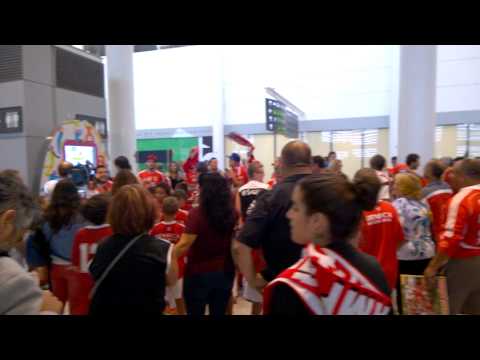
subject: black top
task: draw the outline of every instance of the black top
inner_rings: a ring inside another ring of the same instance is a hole
[[[179,177],[174,178],[169,176],[171,182],[172,188],[172,189],[176,189],[175,188],[178,184],[183,182],[184,180],[183,178]]]
[[[389,287],[384,273],[376,258],[367,254],[357,251],[352,245],[344,243],[332,243],[326,247],[339,254],[348,261],[362,274],[367,278],[381,291],[386,295],[390,296],[391,289]],[[303,302],[294,290],[286,284],[280,284],[273,288],[271,302],[270,315],[311,315],[310,310],[305,306]]]
[[[100,285],[90,304],[90,314],[137,314],[141,313],[162,314],[165,306],[165,297],[166,275],[170,243],[145,234],[135,242],[115,265]],[[126,245],[130,241],[134,238],[116,234],[108,238],[100,244],[93,261],[89,269],[95,281],[99,279],[108,266]]]
[[[286,178],[271,191],[266,191],[258,195],[255,206],[252,212],[248,217],[239,236],[239,241],[252,248],[262,248],[264,257],[267,267],[261,274],[265,280],[270,281],[274,279],[280,272],[297,262],[301,256],[302,246],[292,242],[290,232],[290,226],[286,215],[292,203],[291,198],[295,184],[301,179],[309,174],[301,174]]]

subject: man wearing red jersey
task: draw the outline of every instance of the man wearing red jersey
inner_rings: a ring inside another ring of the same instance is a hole
[[[112,231],[109,225],[105,223],[109,201],[109,197],[104,194],[99,194],[94,196],[88,200],[82,209],[82,214],[84,218],[92,224],[78,231],[75,237],[72,249],[72,264],[70,280],[68,284],[69,288],[69,292],[70,313],[73,315],[88,315],[90,302],[89,295],[94,283],[88,269],[89,265],[95,254],[98,244],[104,239],[112,235]]]
[[[458,162],[463,160],[465,158],[461,157],[456,157],[458,158],[453,159],[453,164],[447,168],[444,172],[442,176],[442,180],[449,185],[453,192],[453,194],[457,193],[460,189],[458,185],[455,182],[455,178],[453,175],[453,166]]]
[[[248,182],[248,175],[245,166],[241,165],[241,160],[240,155],[236,153],[232,153],[229,159],[229,168],[227,172],[227,176],[232,180],[234,189],[238,189],[240,187],[244,185]]]
[[[199,162],[199,151],[198,147],[191,149],[189,156],[182,166],[186,176],[185,176],[187,188],[185,189],[187,196],[189,205],[192,205],[193,201],[194,200],[190,201],[191,195],[198,187],[197,170],[197,166]]]
[[[449,202],[446,221],[441,234],[437,253],[424,272],[425,277],[430,285],[433,286],[433,278],[445,264],[450,310],[450,314],[480,314],[480,263],[480,160],[466,159],[454,165],[453,174],[461,189]]]
[[[176,198],[169,196],[164,199],[163,204],[163,220],[154,226],[149,235],[155,236],[166,241],[176,244],[179,240],[185,229],[184,223],[181,223],[175,219],[178,212],[178,202]],[[178,259],[178,280],[175,285],[167,287],[166,292],[166,296],[172,308],[175,306],[177,310],[178,315],[186,315],[185,305],[182,294],[184,270],[186,260],[186,256],[183,256]]]
[[[99,165],[96,169],[95,177],[96,185],[96,190],[100,193],[110,192],[112,190],[113,182],[109,179],[109,175],[107,170],[105,166],[103,165]]]
[[[372,211],[364,211],[359,242],[359,249],[364,252],[377,258],[385,274],[388,284],[391,289],[395,289],[397,280],[398,269],[397,250],[404,240],[403,232],[397,212],[391,203],[387,201],[380,200]],[[374,169],[362,169],[356,173],[354,181],[359,182],[371,178],[378,178]]]
[[[170,179],[161,172],[162,171],[157,170],[157,165],[156,163],[157,159],[154,154],[150,154],[147,158],[146,166],[147,164],[147,169],[143,170],[138,173],[138,177],[143,185],[147,188],[157,185],[163,182],[168,184],[171,187]]]
[[[391,162],[392,166],[389,168],[387,170],[390,177],[395,177],[393,176],[397,173],[396,169],[397,165],[397,156],[393,156],[392,158],[391,156]]]
[[[450,186],[441,180],[443,172],[445,171],[445,166],[439,161],[433,160],[428,162],[424,170],[424,176],[428,182],[427,186],[422,189],[421,198],[428,203],[432,214],[432,233],[436,242],[438,242],[442,231],[442,228],[446,218],[447,206],[448,202],[453,194]]]

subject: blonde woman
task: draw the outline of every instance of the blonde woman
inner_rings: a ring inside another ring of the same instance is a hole
[[[408,173],[402,173],[395,176],[393,188],[393,205],[397,211],[403,229],[405,241],[402,246],[398,249],[397,256],[399,263],[399,274],[422,275],[429,262],[435,254],[435,246],[431,232],[431,225],[430,210],[428,204],[420,200],[422,187],[418,177]],[[398,308],[401,309],[401,303]]]

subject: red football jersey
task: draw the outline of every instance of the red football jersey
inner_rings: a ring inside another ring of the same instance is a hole
[[[388,202],[384,201],[380,201],[372,211],[364,211],[361,228],[361,235],[359,245],[360,250],[377,258],[385,273],[389,285],[393,290],[396,285],[398,268],[397,251],[398,245],[403,241],[404,237],[403,230],[400,223],[398,215],[394,207]]]
[[[437,250],[453,258],[464,258],[476,256],[480,256],[480,222],[478,221],[480,218],[480,184],[463,188],[454,196],[450,199],[448,203],[446,220],[440,238]]]
[[[72,249],[72,264],[71,281],[69,281],[69,295],[70,311],[72,315],[83,315],[88,314],[89,304],[90,304],[89,295],[94,283],[88,270],[89,265],[95,254],[99,243],[106,238],[112,235],[112,228],[107,224],[97,226],[88,226],[81,229],[76,233]]]
[[[425,197],[426,202],[427,201],[432,213],[432,228],[435,239],[438,243],[446,218],[449,201],[453,195],[452,190],[448,189],[443,189],[441,190],[437,190]]]
[[[138,177],[141,181],[141,183],[145,185],[143,186],[149,187],[153,185],[157,185],[161,183],[162,182],[164,182],[170,185],[170,179],[161,172],[157,170],[149,171],[151,170],[145,169],[147,170],[143,170],[138,173]]]
[[[185,229],[185,226],[177,221],[173,221],[169,222],[161,221],[152,228],[150,235],[154,236],[170,242],[175,245],[179,240]],[[184,255],[178,259],[179,274],[179,278],[183,278],[186,256]]]
[[[175,217],[175,221],[184,226],[188,216],[188,212],[181,209],[179,209],[176,214]],[[165,222],[165,219],[163,215],[162,215],[160,219],[160,222]]]

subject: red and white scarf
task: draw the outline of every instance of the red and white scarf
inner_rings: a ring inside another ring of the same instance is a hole
[[[327,248],[322,248],[316,245],[310,244],[305,248],[304,257],[295,264],[283,272],[264,289],[264,313],[268,315],[271,302],[272,290],[279,284],[284,284],[293,289],[313,315],[384,315],[390,312],[391,306],[391,299],[377,288],[373,283],[362,274],[350,263],[336,252]]]

